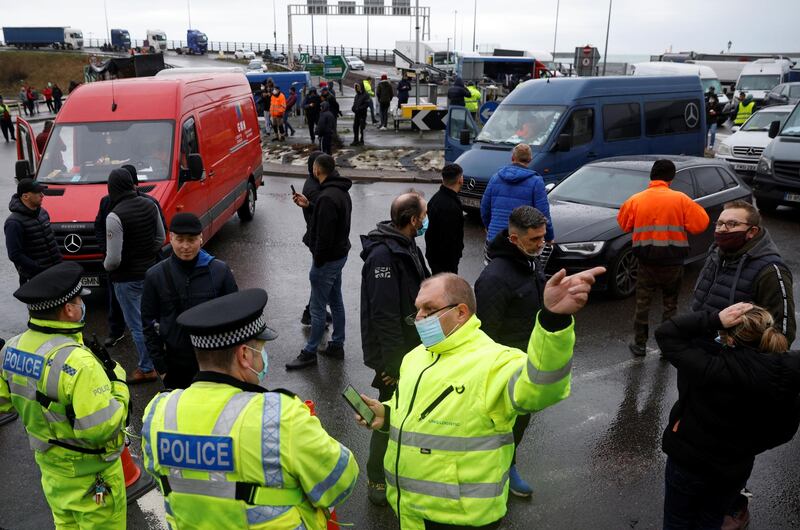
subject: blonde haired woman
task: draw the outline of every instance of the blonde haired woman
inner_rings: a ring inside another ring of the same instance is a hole
[[[750,475],[757,454],[791,440],[800,421],[800,363],[795,355],[786,352],[788,345],[785,337],[775,328],[772,317],[765,309],[745,303],[738,303],[718,313],[698,312],[676,316],[661,325],[656,332],[656,339],[664,356],[678,371],[678,400],[670,412],[669,422],[663,436],[662,449],[668,455],[665,476],[664,529],[719,529]],[[704,338],[715,331],[719,332],[721,344],[710,343]]]

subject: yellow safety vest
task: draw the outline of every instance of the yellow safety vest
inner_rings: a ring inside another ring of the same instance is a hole
[[[368,79],[364,79],[363,83],[365,91],[370,97],[374,97],[375,95],[374,91],[372,88],[371,84]]]
[[[467,89],[471,95],[465,99],[465,105],[468,111],[475,114],[478,110],[478,105],[481,97],[481,93],[476,87],[472,86],[468,86]]]
[[[739,103],[737,113],[734,121],[734,125],[741,125],[745,123],[753,113],[755,102],[751,101],[748,105],[745,105],[741,102]]]

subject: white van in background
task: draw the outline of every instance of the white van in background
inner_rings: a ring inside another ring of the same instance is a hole
[[[669,62],[643,62],[630,65],[631,74],[637,76],[676,76],[699,75],[704,94],[708,92],[709,88],[713,86],[721,107],[727,104],[729,100],[723,91],[719,78],[713,69],[707,66],[694,64]]]
[[[742,91],[751,96],[759,106],[765,102],[768,94],[776,85],[789,81],[789,74],[793,63],[787,59],[759,59],[748,64],[743,68],[736,85],[736,93]]]

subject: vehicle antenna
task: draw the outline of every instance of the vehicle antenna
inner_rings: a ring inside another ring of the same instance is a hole
[[[115,112],[117,108],[117,104],[115,100],[114,84],[114,80],[112,77],[111,82],[111,87],[112,99],[111,112]]]

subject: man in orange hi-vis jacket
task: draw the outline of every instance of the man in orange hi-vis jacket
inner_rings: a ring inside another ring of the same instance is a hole
[[[276,85],[273,89],[269,110],[271,117],[273,130],[274,130],[277,136],[272,141],[283,141],[285,132],[284,127],[284,115],[286,111],[286,99],[284,95]]]
[[[626,232],[633,232],[632,241],[633,251],[639,262],[637,279],[634,324],[634,341],[628,345],[634,356],[645,356],[648,336],[649,308],[656,290],[661,290],[663,302],[662,322],[675,315],[683,273],[683,262],[689,252],[688,233],[699,234],[708,227],[709,217],[703,208],[682,192],[671,190],[670,185],[676,173],[674,162],[662,158],[654,162],[650,176],[651,181],[647,189],[630,197],[621,207],[617,219],[620,227]]]

